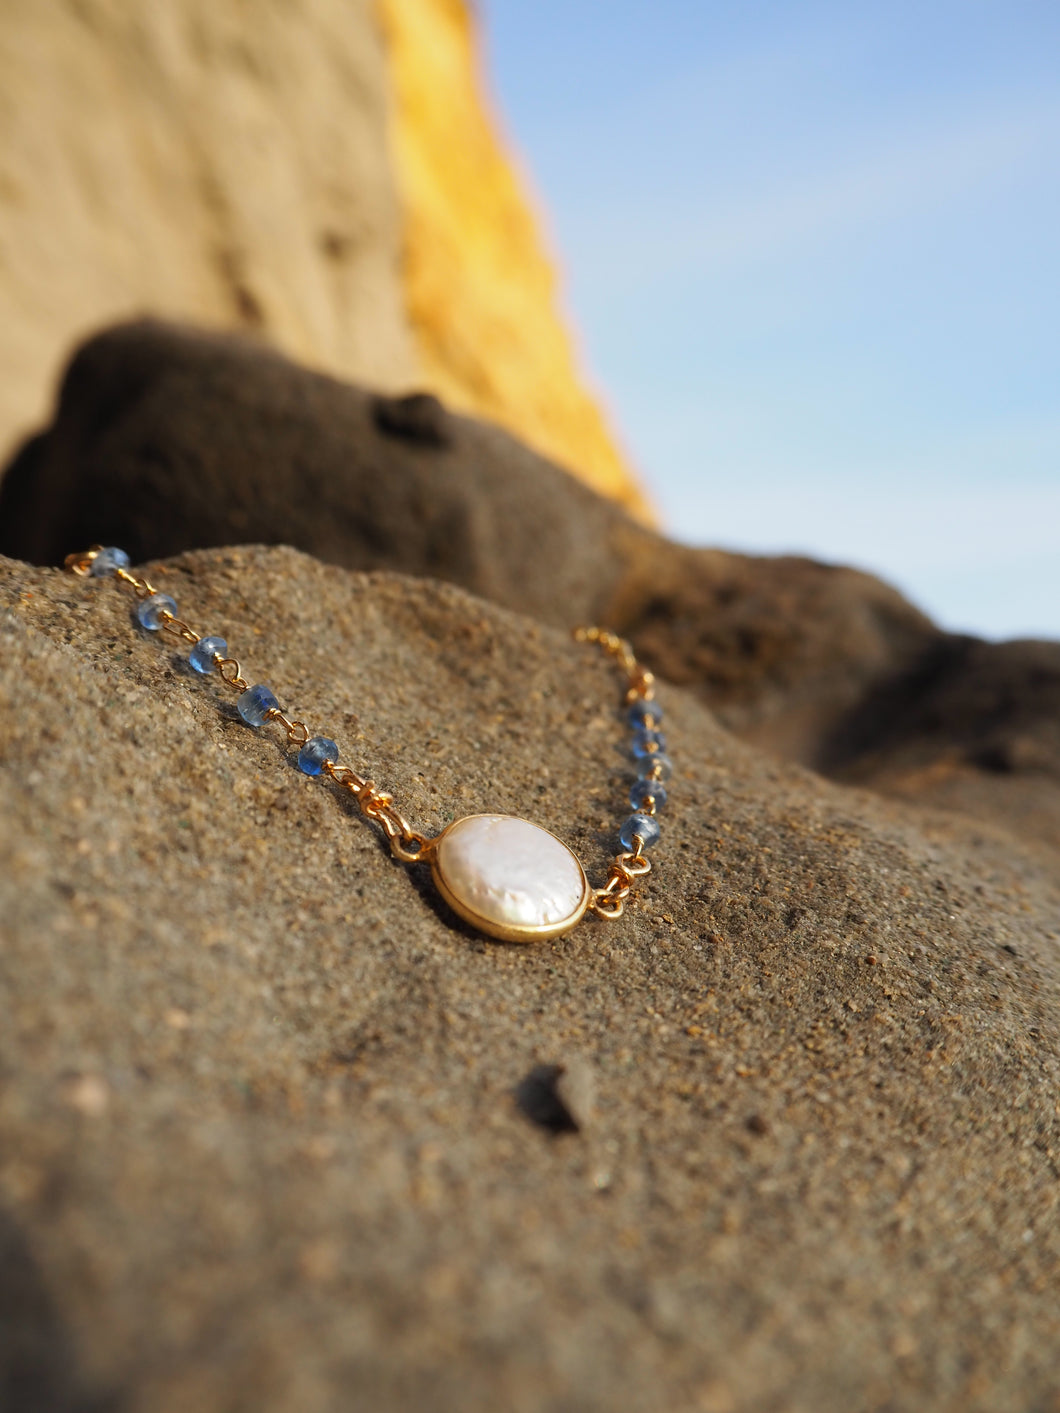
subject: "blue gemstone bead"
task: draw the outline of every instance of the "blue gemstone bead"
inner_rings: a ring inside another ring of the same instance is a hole
[[[665,751],[666,741],[664,735],[658,731],[638,730],[634,734],[631,746],[631,751],[634,758],[639,760],[656,752]]]
[[[667,799],[667,789],[660,781],[652,780],[638,779],[631,788],[629,796],[631,806],[635,811],[639,811],[648,799],[653,799],[657,810],[665,806]]]
[[[107,547],[100,550],[92,560],[89,569],[90,575],[96,577],[103,577],[112,576],[118,568],[128,569],[130,562],[129,555],[123,550],[117,547]]]
[[[163,625],[163,612],[175,616],[177,611],[176,601],[168,595],[161,593],[156,593],[138,603],[136,611],[137,617],[142,626],[151,631],[159,631]]]
[[[189,661],[194,670],[201,674],[206,675],[212,672],[215,668],[214,655],[227,656],[227,641],[217,636],[202,637],[192,648],[189,655]]]
[[[656,752],[637,760],[637,774],[640,779],[654,778],[665,782],[671,777],[673,769],[672,762],[668,756],[661,752]]]
[[[658,728],[663,719],[663,710],[657,702],[638,697],[630,706],[628,710],[628,720],[633,727],[638,730]]]
[[[270,712],[279,708],[278,700],[268,686],[258,684],[245,690],[237,700],[236,705],[241,716],[248,725],[258,727],[264,724]]]
[[[300,769],[309,776],[319,776],[325,763],[335,763],[340,756],[336,743],[328,738],[318,736],[311,738],[303,744],[299,752],[297,762]]]
[[[651,816],[635,812],[623,825],[619,836],[622,847],[628,851],[635,850],[637,838],[645,849],[657,843],[661,832],[658,822]]]

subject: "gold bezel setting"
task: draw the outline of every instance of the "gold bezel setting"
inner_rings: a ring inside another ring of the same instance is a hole
[[[427,857],[435,886],[442,897],[452,910],[477,930],[497,940],[524,943],[547,941],[560,936],[575,927],[584,915],[593,897],[593,892],[580,861],[565,842],[546,828],[520,816],[481,813],[461,817],[451,823],[438,835],[431,839]],[[578,904],[572,912],[560,921],[534,925],[501,922],[484,914],[455,891],[443,871],[439,856],[439,847],[447,835],[469,822],[478,819],[498,819],[515,820],[545,835],[561,847],[574,863],[581,881],[581,893]]]

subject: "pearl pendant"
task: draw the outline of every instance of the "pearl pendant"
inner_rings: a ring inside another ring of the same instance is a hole
[[[589,904],[591,891],[580,862],[568,847],[548,831],[519,817],[500,815],[473,815],[456,820],[431,842],[429,859],[436,888],[453,910],[481,932],[501,940],[523,942],[542,941],[557,937],[577,924]]]

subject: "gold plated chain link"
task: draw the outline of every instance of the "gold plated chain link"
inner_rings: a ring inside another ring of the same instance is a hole
[[[378,789],[373,782],[360,776],[349,767],[325,762],[322,768],[335,782],[352,793],[357,800],[362,813],[379,823],[387,836],[393,856],[406,863],[422,862],[424,853],[431,841],[428,837],[415,830],[398,810],[393,807],[392,796]]]
[[[594,626],[573,629],[575,641],[598,644],[604,652],[615,659],[627,676],[625,699],[627,705],[639,697],[648,702],[654,698],[654,675],[638,662],[629,643],[609,630]]]
[[[651,863],[643,851],[643,845],[639,837],[632,851],[619,852],[612,859],[607,880],[603,887],[595,889],[588,909],[608,920],[620,919],[633,890],[633,880],[647,875],[651,870]],[[609,630],[594,626],[575,628],[573,635],[576,641],[596,644],[609,656],[615,659],[628,678],[624,700],[628,706],[639,698],[649,703],[654,697],[654,675],[638,662],[630,643]],[[650,800],[642,812],[655,816],[656,809],[654,800]]]
[[[392,854],[407,865],[422,862],[429,856],[434,840],[413,828],[394,804],[392,796],[348,766],[324,760],[320,771],[355,797],[362,813],[380,826],[388,840]],[[634,881],[650,873],[651,865],[640,838],[636,839],[635,849],[614,855],[604,887],[593,889],[588,909],[603,919],[619,919],[632,892]],[[574,631],[576,641],[594,643],[615,660],[626,675],[625,704],[654,698],[654,676],[638,662],[629,643],[606,629],[585,626]],[[156,627],[194,646],[207,636],[159,604]],[[237,659],[214,653],[212,667],[225,686],[240,693],[248,692],[249,684]],[[288,744],[301,747],[311,740],[310,728],[302,721],[289,719],[277,706],[263,712],[262,721],[274,721],[283,728]],[[119,565],[110,569],[108,574],[132,590],[139,600],[148,600],[160,592],[146,578],[138,577]],[[65,569],[85,578],[92,573],[92,563],[103,550],[98,544],[83,552],[66,556]],[[655,801],[649,796],[640,812],[655,815]]]

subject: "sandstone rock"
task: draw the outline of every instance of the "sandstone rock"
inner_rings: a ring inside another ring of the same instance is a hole
[[[7,560],[0,567],[0,1186],[0,1403],[2,1407],[344,1413],[351,1408],[659,1413],[724,1408],[980,1413],[1050,1406],[1060,1354],[1057,1079],[1060,1050],[1057,868],[1001,830],[837,786],[740,743],[688,691],[660,687],[678,767],[654,870],[637,904],[616,924],[587,920],[565,939],[539,948],[487,944],[453,920],[417,872],[394,863],[371,828],[324,784],[298,774],[273,731],[244,728],[220,687],[189,672],[174,646],[138,632],[121,588]],[[527,815],[564,836],[599,880],[623,807],[623,735],[612,668],[561,633],[441,583],[327,567],[287,548],[204,550],[149,568],[191,621],[224,634],[249,673],[388,787],[416,825],[434,832],[453,814],[493,808]],[[589,1128],[532,1122],[515,1095],[529,1074],[581,1055],[592,1072]]]
[[[394,171],[404,217],[404,286],[411,329],[424,383],[458,410],[496,422],[643,518],[650,518],[647,501],[613,435],[595,394],[588,393],[559,304],[555,258],[545,249],[536,212],[526,194],[526,184],[508,152],[482,78],[476,25],[465,0],[382,0],[379,6],[394,94],[392,140]]]
[[[250,25],[244,13],[198,0],[168,6],[122,7],[95,0],[44,5],[15,0],[0,20],[0,68],[6,100],[0,113],[0,208],[3,212],[3,276],[0,280],[0,435],[6,440],[42,411],[52,371],[75,337],[114,318],[147,310],[262,333],[305,361],[397,387],[411,379],[415,364],[407,327],[399,269],[401,226],[386,150],[386,81],[381,48],[368,4],[321,0],[299,7],[261,6]]]
[[[571,359],[536,226],[475,91],[467,13],[457,0],[404,0],[386,10],[393,53],[382,44],[371,0],[307,0],[295,5],[226,6],[198,0],[135,7],[102,0],[8,0],[0,15],[0,454],[42,418],[56,367],[74,343],[105,323],[147,313],[251,332],[314,367],[396,391],[420,383],[508,424],[633,506],[644,503]],[[395,191],[391,147],[398,154],[401,194]]]
[[[857,784],[999,820],[1060,848],[1060,651],[1056,644],[986,644],[942,633],[889,586],[858,571],[794,558],[766,559],[679,546],[631,521],[622,511],[495,427],[449,413],[433,398],[385,400],[312,373],[251,345],[151,324],[113,330],[82,348],[68,373],[52,428],[27,446],[0,486],[0,551],[42,563],[58,563],[70,549],[100,540],[126,545],[137,559],[241,541],[289,543],[335,564],[441,577],[555,626],[602,620],[631,636],[641,653],[664,677],[694,691],[730,727],[760,746]]]

